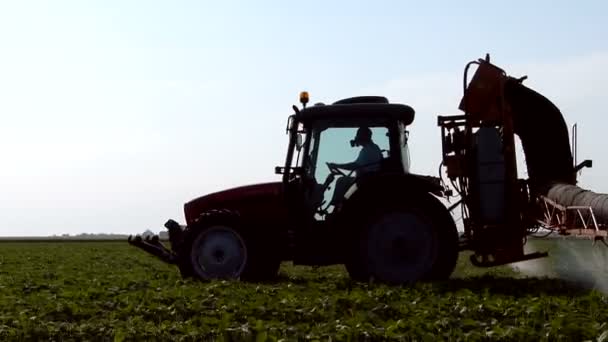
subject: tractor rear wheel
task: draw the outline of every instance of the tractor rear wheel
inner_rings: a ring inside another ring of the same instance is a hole
[[[366,239],[362,247],[366,264],[371,276],[382,282],[393,283],[411,283],[424,278],[429,274],[435,261],[437,253],[437,240],[432,221],[420,211],[398,209],[387,211],[375,216],[369,223],[366,230]]]
[[[219,211],[215,213],[207,214],[199,220],[199,227],[193,231],[190,237],[190,243],[188,252],[190,265],[194,276],[205,281],[216,279],[238,279],[246,281],[259,281],[272,279],[277,276],[280,265],[280,259],[278,255],[271,253],[276,253],[276,249],[270,248],[266,245],[273,239],[262,239],[261,234],[253,234],[245,229],[237,214],[227,211]]]
[[[435,205],[429,195],[421,194],[415,202],[397,203],[376,206],[366,218],[361,220],[358,240],[349,262],[346,266],[352,278],[356,280],[367,280],[371,278],[381,282],[396,284],[407,284],[422,280],[433,280],[447,278],[452,273],[457,257],[457,234],[452,221],[452,226],[446,225],[445,215],[438,210],[448,211],[443,206],[439,207]]]

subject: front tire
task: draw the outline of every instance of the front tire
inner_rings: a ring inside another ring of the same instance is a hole
[[[189,266],[194,277],[204,281],[216,279],[226,279],[250,281],[267,281],[276,277],[280,267],[281,257],[274,243],[276,239],[272,239],[273,230],[263,230],[251,224],[244,222],[237,213],[225,210],[219,210],[204,213],[189,233],[189,243],[185,250],[186,254],[183,259]]]
[[[226,225],[214,225],[205,228],[198,233],[192,244],[190,254],[190,261],[195,275],[201,279],[205,280],[218,279],[240,279],[248,263],[248,248],[243,237],[237,230],[230,226]]]

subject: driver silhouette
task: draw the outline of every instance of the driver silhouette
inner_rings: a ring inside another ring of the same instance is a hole
[[[355,138],[350,141],[351,147],[360,146],[362,147],[357,158],[353,162],[340,164],[336,163],[326,163],[330,169],[335,168],[352,171],[356,171],[358,177],[359,177],[366,173],[378,170],[382,159],[383,158],[381,150],[372,140],[372,131],[367,127],[362,127],[357,130]]]
[[[338,204],[344,196],[349,187],[354,183],[356,179],[370,172],[378,171],[380,167],[380,163],[383,158],[382,152],[378,145],[373,142],[371,130],[367,127],[360,127],[357,131],[355,138],[350,141],[351,147],[362,146],[357,158],[352,162],[340,164],[338,163],[327,163],[328,168],[331,170],[341,169],[351,171],[348,175],[342,173],[342,177],[337,178],[334,191],[330,204]],[[325,186],[333,181],[334,173],[340,173],[333,170],[328,177]],[[351,176],[352,172],[356,172],[356,178]]]

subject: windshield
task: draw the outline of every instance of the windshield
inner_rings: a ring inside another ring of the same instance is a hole
[[[342,201],[347,190],[362,173],[379,171],[383,160],[388,157],[390,148],[389,131],[388,127],[382,126],[371,127],[355,125],[356,123],[351,121],[348,126],[335,127],[336,123],[322,122],[315,123],[310,134],[309,150],[307,155],[305,168],[307,176],[316,184],[313,198],[317,199],[315,205],[319,210],[315,216],[316,220],[324,220],[324,213],[331,213],[338,204]],[[371,131],[371,138],[354,141],[362,127],[367,128]],[[328,163],[332,164],[342,170],[339,174],[329,170]]]
[[[329,174],[329,170],[326,165],[328,163],[335,163],[342,164],[361,161],[363,146],[351,146],[351,142],[356,136],[359,127],[332,127],[322,131],[319,135],[319,144],[312,149],[310,155],[311,159],[315,160],[314,165],[315,170],[313,172],[315,179],[322,182]],[[382,152],[383,157],[387,157],[389,148],[388,131],[387,127],[371,127],[372,135],[372,144],[375,144],[374,148]],[[354,175],[357,170],[352,170]]]

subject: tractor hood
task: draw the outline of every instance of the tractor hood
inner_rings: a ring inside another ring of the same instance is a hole
[[[190,224],[200,216],[203,212],[214,209],[227,209],[239,211],[242,215],[245,212],[256,212],[270,210],[282,211],[282,192],[283,187],[281,182],[271,182],[238,187],[213,193],[191,200],[184,205],[185,216],[187,224]]]

